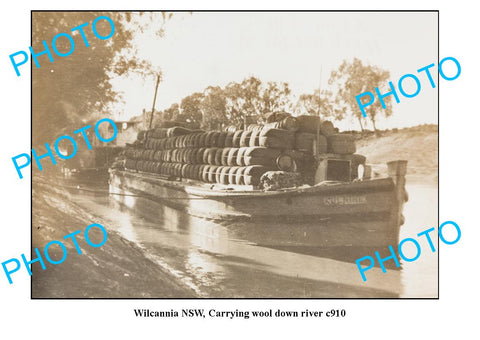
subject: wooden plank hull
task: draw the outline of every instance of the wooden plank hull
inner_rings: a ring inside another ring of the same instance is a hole
[[[249,241],[262,245],[276,247],[294,246],[317,247],[384,247],[398,243],[399,226],[398,219],[403,202],[398,202],[394,181],[390,178],[378,179],[352,183],[339,183],[328,185],[307,186],[300,188],[269,192],[257,190],[225,190],[215,187],[193,183],[163,180],[152,175],[125,171],[112,170],[110,174],[110,191],[118,202],[128,205],[138,205],[142,199],[152,200],[193,216],[214,221],[227,226],[231,237]]]

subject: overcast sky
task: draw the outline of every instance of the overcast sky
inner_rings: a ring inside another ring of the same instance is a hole
[[[159,87],[156,109],[164,109],[186,96],[212,85],[224,86],[231,81],[239,82],[252,75],[264,82],[273,81],[288,82],[294,95],[313,92],[321,84],[322,88],[328,88],[328,80],[331,71],[339,66],[344,59],[352,60],[355,56],[367,64],[373,64],[390,71],[392,81],[396,84],[399,78],[406,73],[416,73],[417,69],[432,63],[437,63],[437,13],[389,13],[344,13],[314,12],[290,13],[275,12],[271,13],[212,13],[196,12],[192,14],[177,12],[165,27],[165,37],[156,37],[151,30],[136,36],[135,42],[141,56],[162,69],[163,79]],[[401,104],[394,103],[394,115],[387,120],[380,120],[376,127],[383,128],[411,126],[424,123],[437,123],[437,88],[432,89],[425,78],[420,77],[422,81],[422,90],[416,98],[405,98],[400,95]],[[115,107],[115,112],[120,114],[119,118],[126,119],[139,114],[143,108],[151,110],[154,88],[154,78],[144,83],[138,79],[129,78],[114,80],[115,89],[123,92],[126,103]],[[341,129],[358,128],[358,122],[345,121],[337,124]],[[437,84],[436,66],[432,71]]]

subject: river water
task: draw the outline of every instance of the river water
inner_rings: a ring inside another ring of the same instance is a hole
[[[376,249],[364,249],[352,256],[350,248],[338,249],[324,253],[307,249],[274,249],[255,245],[251,240],[238,239],[234,230],[242,227],[237,225],[219,225],[203,219],[195,218],[147,199],[124,197],[124,204],[120,204],[105,188],[101,190],[78,183],[70,183],[68,191],[72,201],[89,213],[102,219],[108,229],[116,231],[140,247],[145,255],[194,291],[199,297],[236,297],[273,298],[277,297],[322,298],[349,297],[353,298],[398,297],[423,297],[434,298],[438,296],[438,252],[433,253],[425,246],[419,259],[413,262],[401,262],[401,270],[391,265],[385,274],[377,267],[366,272],[367,282],[363,281],[354,260],[359,257],[369,255],[373,257]],[[417,238],[418,233],[429,228],[438,226],[438,214],[437,187],[432,184],[406,184],[410,199],[403,210],[407,221],[401,229],[400,240],[407,237]],[[434,244],[437,250],[437,238],[435,233]]]

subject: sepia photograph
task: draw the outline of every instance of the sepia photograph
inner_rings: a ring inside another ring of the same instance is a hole
[[[439,81],[452,80],[461,73],[457,59],[439,54],[439,12],[432,11],[61,11],[31,11],[31,52],[10,55],[16,77],[25,78],[31,61],[32,151],[12,157],[18,180],[31,176],[31,299],[130,299],[439,299],[439,237],[429,229],[438,227]],[[8,279],[17,280],[13,270]]]

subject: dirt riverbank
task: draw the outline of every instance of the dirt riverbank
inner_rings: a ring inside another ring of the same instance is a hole
[[[384,131],[379,131],[377,135],[372,133],[361,135],[359,132],[356,136],[357,153],[367,156],[367,163],[375,165],[373,170],[381,172],[386,171],[385,163],[392,160],[408,160],[407,177],[407,181],[413,183],[438,184],[438,125],[422,125],[413,127],[401,129],[395,129]]]
[[[86,243],[84,236],[84,231],[89,224],[96,223],[104,224],[104,222],[80,209],[68,200],[61,189],[56,189],[34,180],[33,184],[32,235],[33,248],[37,247],[43,251],[45,244],[53,240],[62,240],[68,251],[67,259],[57,266],[46,262],[47,269],[43,271],[39,263],[32,264],[32,298],[88,298],[143,297],[147,298],[158,297],[194,297],[195,293],[189,288],[181,284],[169,273],[165,271],[157,264],[145,257],[141,249],[136,245],[120,236],[117,232],[109,230],[107,242],[99,248],[93,248]],[[64,236],[78,230],[82,231],[76,238],[83,254],[78,254],[71,240],[63,240]],[[63,254],[59,246],[54,245],[49,250],[50,257],[56,261],[60,260]],[[89,234],[93,243],[100,243],[103,237],[101,232],[95,228]]]

